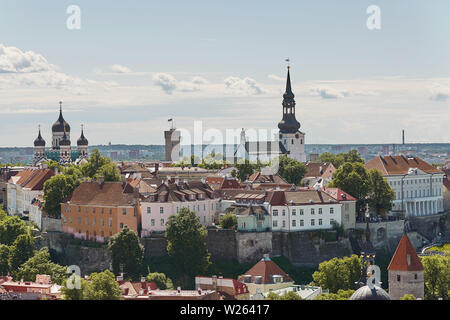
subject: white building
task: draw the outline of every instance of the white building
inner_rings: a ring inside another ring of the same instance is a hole
[[[392,212],[404,212],[406,217],[423,216],[435,214],[443,212],[443,186],[444,172],[436,168],[417,157],[393,156],[384,157],[380,156],[373,159],[365,164],[367,170],[374,168],[380,171],[389,184],[393,189],[395,193],[395,199],[393,202]]]

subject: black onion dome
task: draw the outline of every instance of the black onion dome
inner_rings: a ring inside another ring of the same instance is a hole
[[[378,286],[374,286],[373,290],[368,286],[367,285],[362,287],[355,291],[349,299],[350,300],[391,300],[390,296],[387,294],[385,290]]]
[[[80,146],[87,146],[88,144],[88,140],[85,138],[83,130],[82,130],[80,138],[77,141],[77,145]]]
[[[34,142],[34,146],[36,147],[40,146],[41,147],[45,147],[46,142],[45,141],[42,137],[41,134],[40,129],[39,132],[38,136],[35,140]]]
[[[62,139],[60,140],[59,145],[62,146],[70,146],[71,144],[71,143],[66,134],[66,132],[64,132],[64,135]]]
[[[295,96],[292,91],[291,87],[290,72],[288,68],[287,82],[286,85],[286,91],[283,96],[283,119],[279,122],[278,127],[281,133],[296,133],[301,127],[300,123],[296,120],[295,113],[295,106],[296,104],[294,98]]]
[[[69,124],[65,121],[62,115],[62,108],[60,108],[60,112],[58,120],[53,124],[52,128],[52,132],[70,132],[70,128]]]

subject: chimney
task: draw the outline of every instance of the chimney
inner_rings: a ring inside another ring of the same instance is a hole
[[[157,163],[159,162],[155,163],[155,169],[154,173],[157,174],[159,170],[159,163]]]
[[[177,287],[177,293],[180,294],[181,292],[181,287]]]
[[[117,275],[116,281],[123,281],[123,273],[121,273],[118,277]]]

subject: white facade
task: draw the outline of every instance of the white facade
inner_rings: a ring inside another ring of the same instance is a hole
[[[303,205],[271,206],[270,210],[271,218],[271,225],[272,231],[285,231],[289,232],[313,230],[330,229],[333,227],[332,221],[334,221],[340,225],[342,224],[341,218],[342,204],[338,203],[329,204],[321,203],[322,204]]]
[[[177,214],[182,208],[186,208],[194,212],[198,218],[200,223],[206,227],[213,225],[215,215],[218,210],[219,198],[215,199],[211,199],[177,202],[147,202],[141,201],[142,223],[142,235],[144,236],[148,235],[152,232],[164,232],[166,229],[166,224],[170,216]]]
[[[442,194],[444,173],[427,173],[419,169],[410,169],[406,175],[393,175],[385,176],[389,184],[393,189],[395,193],[395,199],[393,202],[393,211],[400,211],[405,210],[405,217],[422,216],[440,213],[444,211],[443,204],[443,192]]]
[[[288,157],[304,163],[306,162],[305,143],[305,134],[301,132],[293,133],[280,133],[280,140],[288,152]]]

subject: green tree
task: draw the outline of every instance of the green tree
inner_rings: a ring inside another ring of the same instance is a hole
[[[106,271],[97,273],[93,273],[89,276],[88,281],[86,285],[86,289],[84,291],[84,299],[89,300],[119,300],[120,298],[121,290],[115,278],[114,274],[111,271],[107,270]]]
[[[359,162],[352,163],[346,162],[337,169],[333,176],[333,179],[327,187],[336,187],[341,189],[347,193],[351,195],[357,199],[356,207],[357,213],[361,212],[367,202],[366,198],[369,192],[369,180],[368,173],[363,164]]]
[[[83,176],[91,178],[95,178],[100,169],[101,168],[106,164],[110,163],[110,159],[105,157],[101,155],[98,149],[94,149],[90,154],[89,161],[81,166],[81,170],[83,174]]]
[[[14,272],[24,263],[31,257],[33,256],[35,251],[34,242],[34,238],[29,234],[21,234],[16,239],[11,247],[9,259],[10,259],[9,263],[12,271]]]
[[[116,165],[112,163],[108,163],[104,165],[99,169],[99,175],[100,175],[104,177],[104,181],[109,182],[116,182],[121,181],[121,178],[120,173]]]
[[[2,244],[0,244],[0,276],[6,276],[10,271],[9,260],[10,250],[9,246]]]
[[[59,172],[61,171],[62,167],[59,163],[59,162],[52,160],[50,160],[48,161],[43,164],[47,164],[48,168],[49,169],[53,171],[53,172],[57,172],[56,171],[57,168]]]
[[[63,295],[64,300],[85,300],[85,298],[88,282],[82,278],[78,276],[73,276],[78,278],[75,282],[75,279],[65,279],[62,286],[61,291]],[[79,281],[80,287],[76,289],[76,281]],[[68,284],[69,281],[72,281],[70,287]]]
[[[171,279],[169,278],[163,273],[153,272],[155,273],[149,273],[146,278],[147,282],[154,282],[160,290],[166,290],[174,289],[173,283]]]
[[[190,283],[195,276],[206,272],[211,263],[210,256],[206,246],[205,240],[207,236],[207,230],[200,224],[199,219],[193,212],[186,208],[182,208],[179,214],[170,216],[168,220],[166,232],[165,234],[168,242],[167,250],[169,255],[173,258],[182,276],[181,282],[186,286]]]
[[[289,183],[297,185],[300,185],[301,181],[308,170],[304,164],[294,159],[289,158],[286,156],[279,156],[279,165],[278,174]]]
[[[246,180],[254,173],[254,168],[252,164],[251,164],[249,160],[245,159],[245,161],[236,164],[235,166],[237,170],[237,176],[241,181],[245,181]]]
[[[0,244],[4,244],[9,246],[13,244],[17,237],[28,232],[27,224],[17,216],[6,216],[0,220]]]
[[[428,256],[422,257],[422,263],[424,267],[424,276],[425,282],[424,286],[425,292],[425,299],[430,300],[435,300],[439,298],[446,300],[449,298],[450,274],[450,256],[431,255],[433,256]]]
[[[141,244],[137,233],[129,229],[126,225],[121,232],[111,237],[108,246],[111,253],[112,264],[113,272],[116,274],[123,272],[129,277],[136,280],[140,277],[141,273],[144,252],[144,248]]]
[[[236,229],[237,227],[237,218],[235,214],[231,212],[229,212],[222,217],[220,221],[220,227],[222,227],[224,229]]]
[[[317,296],[314,300],[348,300],[355,291],[355,290],[350,289],[346,290],[339,289],[337,293],[324,294],[324,293],[321,294]]]
[[[355,150],[351,150],[347,153],[344,153],[334,154],[327,152],[321,154],[316,162],[331,162],[336,169],[337,169],[343,164],[346,162],[354,163],[358,162],[364,164],[364,160],[362,159],[360,154]]]
[[[360,259],[355,255],[350,256],[352,257],[336,258],[320,263],[318,271],[314,272],[313,276],[314,282],[323,288],[329,289],[330,293],[336,293],[340,290],[346,290],[353,289],[360,277],[361,265]]]
[[[405,294],[404,296],[399,299],[401,300],[417,300],[415,296],[412,294]]]
[[[266,300],[302,300],[302,298],[296,293],[292,291],[290,291],[286,293],[281,295],[273,292],[270,292],[266,298]]]
[[[0,206],[0,222],[7,218],[7,214]]]
[[[20,267],[16,274],[16,279],[23,279],[26,281],[35,281],[37,274],[43,274],[50,275],[53,282],[61,285],[67,277],[67,267],[59,265],[51,261],[49,251],[46,246],[38,251],[30,258],[24,263]]]
[[[395,198],[395,193],[387,181],[377,169],[372,169],[368,171],[369,188],[368,195],[368,202],[371,207],[375,209],[378,215],[384,212],[391,210],[392,206],[392,202]]]

